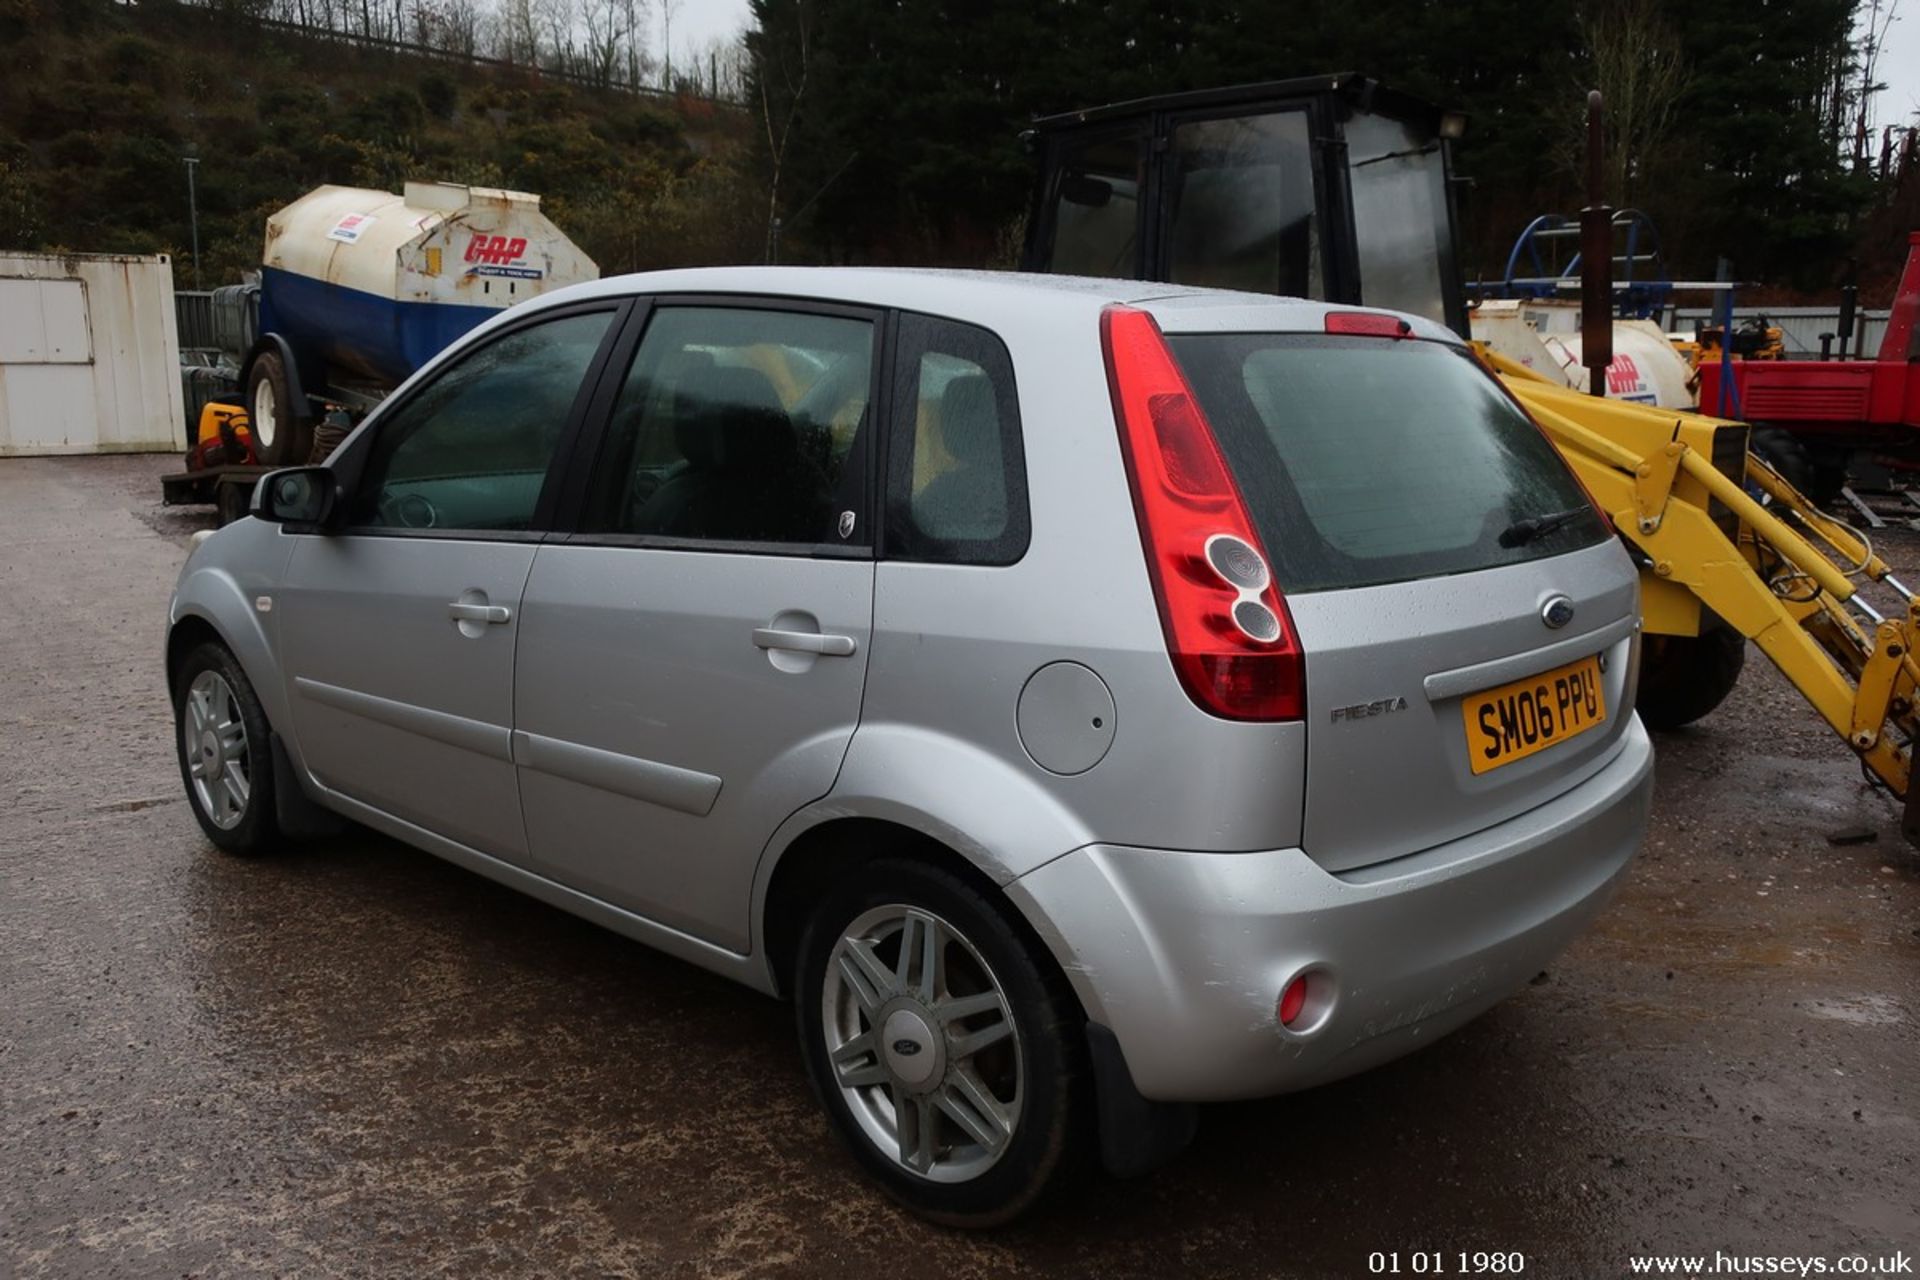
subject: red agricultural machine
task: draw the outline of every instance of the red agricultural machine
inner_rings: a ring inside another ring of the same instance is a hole
[[[1908,257],[1893,299],[1887,328],[1876,358],[1839,359],[1789,360],[1707,359],[1699,367],[1698,405],[1702,412],[1789,431],[1805,450],[1812,467],[1809,497],[1830,500],[1849,468],[1857,470],[1868,459],[1879,460],[1896,471],[1920,471],[1920,265],[1920,231],[1909,235]]]

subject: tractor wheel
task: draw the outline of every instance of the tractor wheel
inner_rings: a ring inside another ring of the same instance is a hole
[[[248,375],[247,403],[255,450],[262,464],[275,467],[305,465],[312,447],[311,424],[293,403],[286,372],[279,356],[271,351],[257,357]]]
[[[1819,465],[1805,444],[1786,430],[1777,428],[1755,428],[1751,434],[1750,449],[1777,472],[1789,484],[1817,506],[1824,506],[1838,498],[1840,489],[1845,484],[1845,471],[1829,465]]]
[[[1658,730],[1677,729],[1698,720],[1714,710],[1735,687],[1746,657],[1746,638],[1730,626],[1714,621],[1697,636],[1646,635],[1643,642],[1636,708],[1647,727]]]
[[[224,482],[218,484],[216,490],[216,505],[219,526],[223,527],[238,520],[246,518],[249,513],[253,488],[252,482],[240,483]]]

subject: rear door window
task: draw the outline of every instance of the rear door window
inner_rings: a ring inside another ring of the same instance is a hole
[[[1563,553],[1604,540],[1606,529],[1563,460],[1535,425],[1461,349],[1431,341],[1279,334],[1169,334],[1168,340],[1228,456],[1283,589],[1294,592],[1349,588],[1484,569]]]
[[[652,316],[615,405],[589,508],[589,532],[720,543],[856,546],[865,543],[866,468],[858,449],[869,419],[875,327],[867,318],[747,307],[662,306]]]

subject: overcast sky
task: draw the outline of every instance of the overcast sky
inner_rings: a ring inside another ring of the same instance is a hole
[[[748,0],[682,0],[673,17],[673,43],[678,51],[703,48],[713,37],[730,37],[742,31],[749,20]],[[661,5],[657,3],[653,6],[657,41]]]
[[[1889,85],[1876,102],[1875,127],[1891,124],[1920,124],[1915,112],[1920,112],[1920,0],[1892,0],[1895,15],[1878,62],[1878,77]],[[731,36],[744,28],[749,19],[748,0],[683,0],[674,18],[674,44],[678,50],[700,49],[714,36]],[[657,24],[659,4],[654,5]],[[1870,8],[1870,0],[1866,0],[1862,8]]]
[[[1894,18],[1877,62],[1877,74],[1888,86],[1876,102],[1875,125],[1880,126],[1891,124],[1920,124],[1915,112],[1920,112],[1920,0],[1895,0]]]

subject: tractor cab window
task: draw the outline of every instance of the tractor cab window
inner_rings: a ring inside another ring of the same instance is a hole
[[[1173,129],[1165,183],[1168,209],[1167,278],[1175,283],[1313,298],[1324,297],[1309,123],[1305,111],[1292,110],[1260,115],[1183,122]]]
[[[1362,300],[1366,305],[1414,313],[1444,324],[1449,322],[1442,283],[1442,263],[1450,257],[1451,238],[1446,203],[1444,164],[1439,139],[1421,138],[1409,124],[1382,116],[1358,114],[1347,123],[1345,131]]]
[[[1060,274],[1136,279],[1140,275],[1139,242],[1140,199],[1144,181],[1143,151],[1139,137],[1126,135],[1063,144],[1058,181],[1053,193],[1053,238],[1047,270]]]

